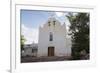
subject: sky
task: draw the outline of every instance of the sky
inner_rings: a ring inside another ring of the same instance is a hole
[[[39,25],[40,26],[47,22],[48,18],[52,16],[54,17],[62,23],[60,24],[64,24],[65,23],[66,24],[66,28],[68,28],[68,24],[69,26],[70,24],[68,20],[65,16],[67,13],[68,12],[57,12],[43,11],[29,10],[21,10],[20,14],[21,16],[20,15],[21,19],[21,35],[24,35],[24,37],[26,40],[25,44],[39,43],[38,42],[38,37],[39,33],[38,35],[39,31],[38,33],[39,29]]]

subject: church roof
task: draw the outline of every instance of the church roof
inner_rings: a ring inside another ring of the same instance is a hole
[[[50,16],[50,18],[49,16],[47,20],[44,24],[40,25],[40,27],[43,27],[47,22],[48,24],[48,20],[49,21],[53,22],[51,21],[57,21],[60,25],[64,25],[62,24],[66,25],[63,21],[63,24],[58,18],[54,16]]]

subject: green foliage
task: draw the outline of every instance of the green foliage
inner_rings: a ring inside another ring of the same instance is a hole
[[[24,50],[23,46],[24,46],[26,40],[22,34],[21,37],[21,50]]]
[[[79,13],[73,14],[75,13],[69,13],[67,16],[71,24],[70,27],[70,29],[69,29],[72,40],[72,55],[74,59],[80,59],[81,57],[81,53],[80,55],[81,51],[85,50],[88,55],[89,53],[89,14],[87,13]]]

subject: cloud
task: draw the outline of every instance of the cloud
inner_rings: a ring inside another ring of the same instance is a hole
[[[64,15],[64,13],[60,12],[56,12],[54,13],[58,16],[56,17],[60,17]]]
[[[23,24],[22,23],[22,27],[21,31],[22,30],[21,32],[22,36],[23,34],[26,40],[25,44],[38,43],[38,28],[31,28],[27,27]]]

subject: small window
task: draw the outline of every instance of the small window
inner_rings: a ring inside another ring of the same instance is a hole
[[[49,41],[53,41],[53,35],[50,31],[50,36]]]
[[[34,53],[34,49],[32,49],[32,53]]]

